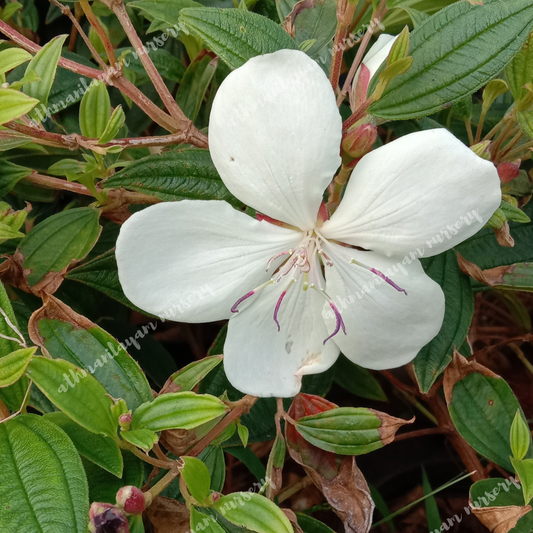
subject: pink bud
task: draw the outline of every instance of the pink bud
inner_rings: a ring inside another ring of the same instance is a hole
[[[90,520],[88,528],[91,533],[130,533],[128,521],[123,510],[107,503],[94,502],[91,506],[89,516]]]
[[[221,495],[220,494],[219,492],[213,492],[212,495],[212,501],[215,502],[219,500]]]
[[[342,145],[345,152],[353,158],[361,158],[372,150],[372,147],[377,138],[377,127],[371,124],[363,124],[348,131],[343,138]]]
[[[131,413],[126,413],[119,416],[119,423],[120,427],[125,429],[125,430],[129,429],[129,427],[132,421],[132,417]]]
[[[117,506],[122,509],[123,509],[129,514],[140,514],[146,509],[146,501],[144,493],[138,488],[134,486],[125,486],[118,490],[116,497]]]
[[[503,163],[498,166],[498,172],[500,179],[503,183],[507,183],[518,177],[520,172],[520,165],[518,164],[507,162],[509,163]]]

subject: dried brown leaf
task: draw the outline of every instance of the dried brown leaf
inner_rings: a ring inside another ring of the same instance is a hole
[[[154,533],[187,533],[190,529],[190,513],[185,504],[183,504],[173,499],[159,496],[152,503],[145,512],[153,525]]]
[[[496,236],[497,241],[501,246],[506,247],[514,247],[515,243],[513,239],[510,234],[510,230],[508,222],[505,222],[501,229],[493,229]]]
[[[497,507],[476,508],[470,503],[474,514],[484,526],[488,528],[491,533],[507,533],[515,527],[519,519],[532,510],[532,506],[519,506]]]
[[[473,360],[468,360],[464,357],[454,348],[454,352],[452,361],[446,369],[444,373],[443,387],[446,400],[449,405],[452,399],[452,392],[455,384],[463,379],[468,375],[472,373],[480,373],[488,377],[501,378],[489,369],[478,363]]]
[[[283,512],[289,520],[294,529],[295,533],[304,533],[301,527],[299,526],[296,515],[291,509],[283,508],[285,509],[282,509]]]
[[[384,446],[393,442],[397,431],[404,425],[411,424],[415,421],[415,416],[410,420],[406,420],[394,417],[382,412],[371,409],[369,409],[372,413],[376,415],[381,422],[381,425],[379,429],[380,437]]]
[[[295,22],[297,15],[301,13],[304,9],[315,8],[317,0],[299,0],[294,6],[291,12],[288,14],[283,23],[283,28],[291,37],[295,38]]]
[[[504,277],[506,274],[513,273],[517,265],[502,266],[491,269],[483,270],[478,266],[473,263],[468,261],[458,252],[458,264],[463,273],[467,274],[477,281],[484,284],[492,287],[504,284]]]

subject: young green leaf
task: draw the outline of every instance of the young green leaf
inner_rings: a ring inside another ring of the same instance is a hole
[[[487,113],[494,102],[498,97],[506,93],[509,89],[509,87],[505,81],[500,79],[494,79],[489,82],[486,86],[483,92],[483,96],[482,113],[485,114]]]
[[[137,447],[147,452],[151,450],[156,442],[158,442],[158,438],[157,434],[153,431],[146,429],[137,429],[139,430],[125,431],[121,432],[121,436],[124,440]]]
[[[102,81],[93,81],[84,95],[81,102],[79,115],[80,123],[80,128],[84,136],[92,138],[100,138],[103,134],[110,119],[111,111],[111,107],[110,100],[106,85]]]
[[[393,80],[379,101],[373,104],[368,111],[375,116],[392,120],[399,120],[427,116],[477,91],[502,71],[507,64],[520,49],[533,28],[533,4],[528,0],[510,0],[503,3],[497,0],[486,0],[483,6],[475,6],[465,2],[456,2],[440,11],[412,32],[410,54],[413,58],[413,64],[409,71]]]
[[[216,521],[214,517],[206,515],[197,511],[194,507],[191,507],[190,512],[190,521],[191,531],[202,531],[205,533],[227,533],[226,529],[222,528]]]
[[[4,531],[71,533],[86,533],[88,520],[89,506],[88,488],[84,470],[75,447],[65,433],[53,423],[33,414],[25,414],[0,424],[0,463],[2,467],[2,475],[0,479],[0,523]]]
[[[50,272],[60,272],[68,267],[72,263],[85,257],[94,245],[102,229],[98,223],[99,211],[89,207],[66,210],[51,216],[35,226],[21,242],[19,246],[19,251],[24,257],[23,267],[31,271],[27,278],[29,285],[34,286]]]
[[[172,375],[171,378],[181,391],[190,391],[206,376],[217,366],[223,361],[219,356],[210,356],[203,359],[191,363]]]
[[[0,160],[0,196],[4,196],[13,189],[16,184],[21,180],[31,175],[33,171],[31,169],[17,165],[9,161]]]
[[[249,435],[249,431],[247,427],[239,423],[237,427],[238,434],[244,448],[246,448],[248,443]]]
[[[528,426],[524,420],[519,410],[518,409],[511,427],[510,438],[510,443],[513,456],[516,460],[521,461],[526,455],[529,449],[531,442],[531,434]]]
[[[228,520],[234,524],[241,526],[258,533],[293,533],[293,529],[288,519],[278,506],[266,498],[257,494],[249,492],[238,492],[220,498],[212,507],[218,511]]]
[[[87,430],[79,425],[66,415],[60,412],[55,412],[44,415],[45,419],[51,421],[63,430],[69,437],[80,454],[117,477],[121,479],[123,470],[123,459],[119,448],[115,441],[108,437],[103,435],[98,435]]]
[[[0,125],[1,125],[18,118],[30,112],[39,102],[39,100],[30,97],[18,91],[10,89],[0,88]]]
[[[187,8],[182,10],[179,18],[181,25],[203,40],[210,49],[214,52],[233,69],[240,67],[250,58],[282,49],[297,49],[296,43],[278,24],[267,18],[252,12],[233,9],[222,9],[203,7]]]
[[[24,85],[23,90],[25,94],[40,101],[42,105],[32,112],[31,117],[40,122],[45,115],[44,110],[48,102],[48,99],[56,73],[58,62],[61,55],[61,51],[67,35],[56,36],[44,46],[33,58],[27,66],[26,73],[33,71],[39,76],[39,81]]]
[[[524,87],[527,83],[533,81],[533,33],[531,33],[521,49],[505,69],[505,73],[512,93],[516,101],[521,100],[525,95],[526,91]]]
[[[20,379],[23,375],[37,348],[33,347],[29,348],[20,349],[0,358],[0,388],[6,387],[11,385]]]
[[[514,469],[519,476],[522,488],[524,499],[525,504],[528,505],[533,498],[533,459],[518,460],[511,457],[511,461]]]
[[[26,374],[37,386],[53,404],[81,426],[94,433],[106,435],[115,439],[118,425],[111,412],[112,401],[103,386],[92,376],[82,369],[66,361],[49,359],[44,357],[34,357],[27,367]]]
[[[181,475],[192,497],[201,505],[209,495],[211,482],[210,475],[207,466],[200,460],[194,457],[189,457],[185,456],[181,458],[185,464],[181,471]]]
[[[227,411],[225,404],[216,397],[208,395],[198,395],[192,392],[180,392],[160,395],[155,399],[142,405],[133,413],[132,430],[141,429],[149,429],[153,431],[160,431],[170,429],[192,429],[224,415]]]
[[[99,144],[105,144],[109,142],[115,138],[124,124],[126,117],[121,105],[118,105],[114,110],[104,130],[99,139]]]
[[[5,50],[0,51],[0,75],[2,75],[27,61],[31,60],[32,56],[26,51],[20,48],[10,48]]]

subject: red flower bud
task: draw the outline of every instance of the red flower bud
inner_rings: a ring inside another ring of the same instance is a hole
[[[372,147],[376,141],[377,137],[377,127],[371,124],[362,124],[348,131],[345,135],[342,142],[342,146],[345,152],[350,156],[354,158],[361,158],[372,150]]]
[[[134,486],[125,486],[118,490],[116,497],[117,506],[125,511],[129,514],[140,514],[146,509],[146,499],[144,493],[138,488]]]
[[[119,416],[119,424],[121,428],[122,429],[127,431],[129,428],[132,421],[132,414],[130,413],[126,413]]]
[[[500,179],[503,183],[507,183],[518,177],[520,170],[520,165],[518,164],[507,162],[509,163],[503,163],[498,166],[498,172]]]
[[[94,502],[91,506],[89,514],[90,521],[88,528],[90,533],[130,533],[128,521],[123,510],[116,507],[111,504],[107,503]]]

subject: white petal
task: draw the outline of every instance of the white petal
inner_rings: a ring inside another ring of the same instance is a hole
[[[321,231],[325,237],[382,253],[388,256],[415,252],[422,256],[433,256],[451,248],[479,231],[499,206],[501,201],[500,183],[496,169],[492,163],[479,157],[444,128],[409,134],[368,154],[360,161],[353,172],[340,205],[330,220],[325,223]]]
[[[224,349],[224,366],[228,378],[234,387],[245,393],[263,397],[291,397],[299,392],[303,375],[320,373],[328,369],[337,359],[339,351],[335,343],[328,341],[324,346],[323,341],[329,336],[322,316],[323,298],[318,292],[310,289],[303,291],[301,279],[292,285],[282,302],[278,315],[279,331],[273,317],[275,308],[281,293],[289,280],[284,279],[280,284],[267,286],[250,306],[236,315],[229,321],[227,338]]]
[[[214,163],[228,189],[243,202],[262,213],[305,230],[313,228],[324,191],[340,164],[340,149],[342,122],[329,81],[319,66],[303,52],[287,50],[253,58],[230,74],[221,85],[214,100],[209,123],[209,144]]]
[[[302,237],[300,233],[265,222],[260,222],[234,209],[224,201],[195,201],[185,200],[154,205],[135,214],[122,226],[117,243],[116,254],[120,281],[125,294],[135,305],[154,315],[176,321],[195,322],[206,322],[229,318],[231,308],[239,298],[271,277],[266,271],[268,260],[277,253],[297,246]]]
[[[326,267],[327,292],[337,305],[343,319],[347,335],[340,332],[332,338],[345,356],[355,363],[366,368],[381,370],[398,367],[410,362],[424,345],[428,343],[440,330],[444,316],[444,295],[440,286],[425,274],[420,262],[415,258],[411,264],[401,265],[402,257],[388,258],[372,252],[364,252],[328,243],[324,246],[334,263],[333,267]],[[408,293],[401,292],[373,273],[347,261],[343,254],[381,272]],[[334,331],[335,318],[329,306],[323,310],[329,330]]]
[[[372,78],[382,64],[387,58],[394,43],[399,36],[394,36],[386,34],[381,34],[377,40],[364,57],[363,62],[370,72],[370,80]],[[359,76],[360,68],[355,76]],[[357,77],[354,83],[354,86],[357,82]]]

